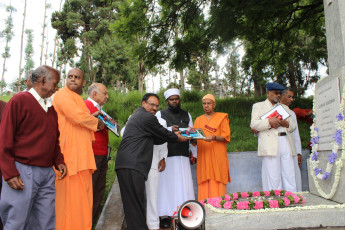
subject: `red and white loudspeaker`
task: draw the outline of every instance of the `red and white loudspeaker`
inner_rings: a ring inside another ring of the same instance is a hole
[[[179,230],[186,229],[204,229],[205,215],[205,210],[202,204],[197,201],[193,200],[191,200],[184,202],[178,209],[177,213],[177,217],[178,218],[174,217],[173,222],[173,229],[177,230],[178,228]]]

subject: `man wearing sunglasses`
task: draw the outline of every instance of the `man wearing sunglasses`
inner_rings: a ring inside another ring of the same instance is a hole
[[[270,118],[261,119],[262,116],[273,109],[278,105],[282,105],[285,110],[290,114],[292,113],[287,106],[280,104],[281,94],[285,87],[275,82],[266,84],[267,98],[265,101],[256,103],[253,105],[251,122],[250,126],[253,132],[258,135],[258,156],[262,157],[262,180],[263,190],[278,190],[282,189],[293,192],[297,191],[296,181],[294,169],[294,157],[296,154],[296,150],[291,133],[295,130],[296,126],[291,116],[287,117],[285,120],[279,118],[279,114]]]

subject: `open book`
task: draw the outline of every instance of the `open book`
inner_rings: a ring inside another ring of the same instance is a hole
[[[204,133],[202,129],[200,128],[179,128],[179,131],[181,131],[181,135],[188,138],[195,139],[204,139],[206,138]]]
[[[274,117],[278,115],[277,119],[284,120],[290,116],[290,114],[286,111],[282,105],[278,105],[278,106],[274,108],[260,117],[263,121],[263,119],[268,119],[272,117]]]
[[[120,135],[119,133],[121,129],[119,124],[114,120],[103,110],[101,110],[99,116],[98,114],[98,118],[102,120],[102,121],[108,129],[112,131],[115,135],[119,137]]]

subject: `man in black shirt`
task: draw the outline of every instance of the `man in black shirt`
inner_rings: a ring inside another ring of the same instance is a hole
[[[153,145],[162,144],[166,142],[185,142],[189,139],[181,136],[178,132],[174,133],[169,131],[162,126],[160,124],[155,116],[150,112],[153,110],[157,111],[159,108],[159,97],[155,94],[148,93],[143,96],[142,100],[142,104],[131,116],[126,125],[126,129],[119,147],[116,160],[115,166],[120,187],[120,189],[128,230],[139,230],[143,229],[147,230],[145,215],[145,182],[151,166],[153,151]]]

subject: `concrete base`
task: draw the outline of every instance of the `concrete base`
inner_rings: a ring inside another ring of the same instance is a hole
[[[274,211],[262,213],[254,213],[224,214],[211,211],[209,208],[206,208],[206,230],[231,229],[279,229],[302,228],[307,228],[325,226],[345,226],[345,208],[327,208],[308,210],[300,210],[281,212]],[[302,206],[329,205],[340,205],[335,202],[327,200],[311,194],[303,194],[307,202]]]
[[[123,229],[122,227],[124,220],[124,212],[121,197],[118,181],[116,176],[116,178],[113,185],[103,209],[97,224],[95,228],[95,230],[119,230]]]

